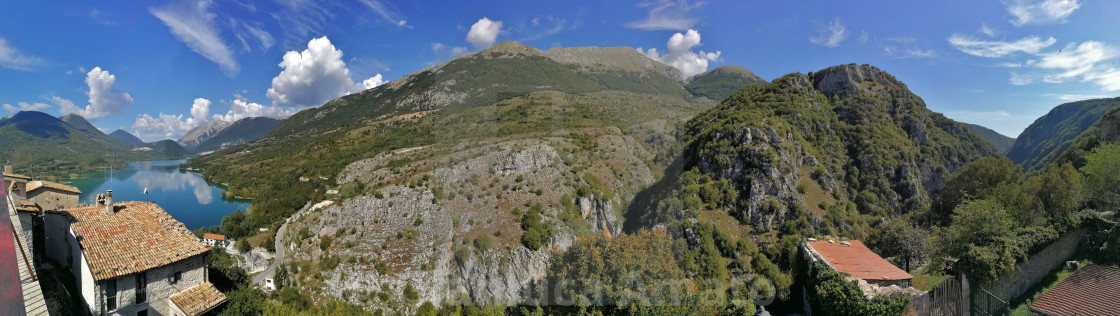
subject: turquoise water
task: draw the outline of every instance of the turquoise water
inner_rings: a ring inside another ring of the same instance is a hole
[[[150,201],[155,202],[191,230],[220,224],[223,217],[238,210],[246,210],[250,204],[248,200],[226,199],[221,195],[222,187],[206,182],[200,174],[192,172],[180,172],[178,166],[185,160],[170,160],[166,161],[149,161],[132,163],[126,168],[109,171],[97,171],[86,174],[86,178],[60,181],[74,186],[81,190],[80,203],[93,204],[96,195],[112,189],[114,202],[133,201]],[[146,187],[149,191],[147,197],[143,192]]]

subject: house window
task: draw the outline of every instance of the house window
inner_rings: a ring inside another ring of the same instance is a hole
[[[146,302],[146,289],[147,281],[145,272],[139,272],[136,277],[136,302],[137,304]]]
[[[178,283],[181,279],[182,275],[181,276],[181,272],[178,271],[174,273],[173,274],[170,279],[170,282],[174,284],[174,283]]]
[[[105,305],[107,310],[113,310],[117,309],[117,285],[115,279],[111,279],[107,281],[105,286],[106,290],[106,301]]]

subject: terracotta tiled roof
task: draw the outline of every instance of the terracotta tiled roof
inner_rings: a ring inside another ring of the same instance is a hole
[[[170,299],[178,308],[190,316],[199,315],[225,302],[227,299],[225,295],[216,289],[214,285],[209,282],[205,282],[181,292],[171,296]]]
[[[182,260],[209,251],[208,247],[181,223],[172,217],[156,204],[151,202],[127,202],[114,204],[116,212],[111,214],[106,211],[105,206],[88,206],[51,212],[68,215],[72,229],[78,238],[94,278],[98,281],[147,270]]]
[[[225,236],[223,235],[207,233],[204,233],[203,238],[204,239],[209,239],[225,241]]]
[[[71,192],[76,194],[80,194],[81,192],[78,188],[71,186],[63,184],[47,181],[34,181],[28,183],[27,192],[29,193],[42,188],[51,188],[53,189]]]
[[[1030,306],[1032,311],[1050,315],[1120,315],[1120,287],[1120,269],[1097,265],[1087,265],[1053,288]]]
[[[31,179],[30,177],[18,174],[10,173],[3,173],[3,176],[6,178],[13,178],[20,179],[29,180]]]
[[[809,245],[818,253],[834,268],[838,271],[847,273],[856,278],[866,280],[904,280],[914,278],[910,274],[896,267],[870,250],[858,240],[849,240],[850,245],[845,245],[839,242],[819,241],[808,241]]]
[[[33,202],[25,200],[21,200],[19,204],[19,205],[16,206],[16,211],[33,212],[38,212],[39,210],[38,205]]]

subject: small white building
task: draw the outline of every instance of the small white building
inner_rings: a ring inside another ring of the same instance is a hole
[[[228,245],[227,241],[224,235],[214,234],[208,233],[204,233],[202,238],[203,242],[211,247],[226,248]]]
[[[179,315],[191,316],[205,313],[225,302],[227,298],[209,282],[207,267],[210,248],[183,225],[155,203],[147,202],[112,203],[111,190],[106,196],[98,196],[96,205],[58,210],[47,210],[44,221],[47,257],[56,261],[73,274],[83,304],[92,315]]]

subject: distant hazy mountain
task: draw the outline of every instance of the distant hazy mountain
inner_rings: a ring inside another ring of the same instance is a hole
[[[193,153],[188,150],[175,141],[173,140],[167,139],[160,141],[142,144],[141,148],[150,148],[153,155],[166,159],[174,159],[185,158]]]
[[[768,83],[767,81],[748,70],[740,66],[733,66],[722,66],[706,72],[693,76],[685,87],[688,91],[694,95],[707,97],[718,101],[722,101],[741,88],[748,85],[755,84],[764,84]]]
[[[217,150],[254,141],[284,122],[284,118],[262,117],[253,117],[239,120],[212,134],[193,148],[193,152],[204,152]]]
[[[1120,97],[1109,99],[1097,99],[1074,102],[1059,105],[1027,127],[1017,138],[1013,146],[1006,152],[1006,156],[1028,170],[1039,169],[1055,159],[1069,148],[1074,139],[1095,124],[1109,111],[1120,106]]]
[[[233,124],[233,122],[218,120],[209,124],[197,127],[188,132],[177,141],[188,150],[193,150],[198,146],[222,130]]]
[[[986,141],[993,145],[1001,153],[1006,153],[1015,142],[1015,138],[1008,137],[995,131],[980,125],[966,123],[962,123],[971,131],[979,136]]]
[[[127,145],[134,146],[145,144],[142,140],[128,132],[122,129],[118,129],[107,136],[122,143]]]

